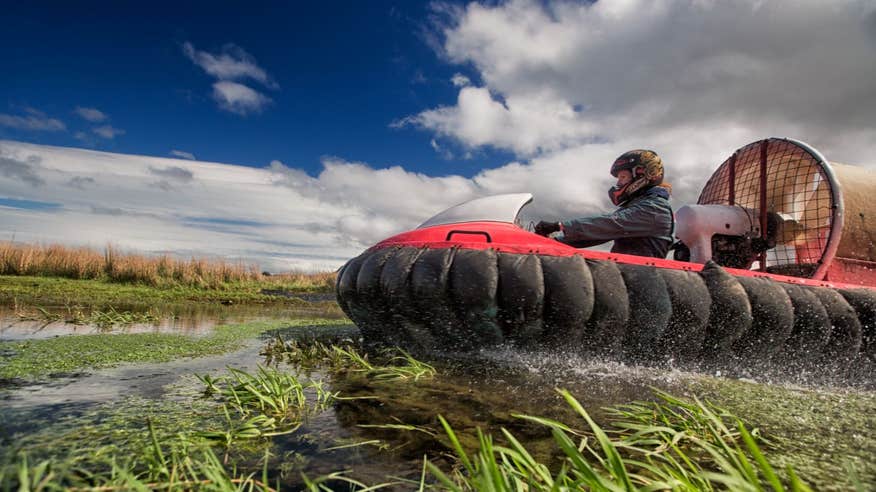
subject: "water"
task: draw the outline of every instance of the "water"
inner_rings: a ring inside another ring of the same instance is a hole
[[[599,422],[605,423],[604,407],[655,398],[653,388],[679,396],[705,398],[730,410],[764,432],[778,446],[767,455],[781,466],[789,464],[820,489],[845,489],[846,462],[853,463],[866,487],[876,487],[876,392],[854,387],[720,378],[698,372],[635,366],[555,352],[531,353],[502,349],[470,354],[434,354],[421,357],[436,366],[439,376],[415,382],[380,382],[361,377],[316,372],[309,377],[323,380],[344,396],[365,396],[369,399],[339,401],[326,410],[309,415],[297,432],[262,442],[237,457],[242,467],[257,470],[265,448],[271,450],[270,474],[292,488],[301,486],[300,472],[312,477],[340,470],[353,470],[351,475],[368,483],[385,482],[389,476],[419,480],[424,453],[446,466],[437,415],[445,416],[466,443],[472,444],[477,427],[498,436],[500,427],[509,430],[535,452],[547,452],[552,440],[545,428],[517,418],[516,413],[545,416],[575,423],[576,419],[554,388],[567,388]],[[26,446],[34,456],[49,456],[89,443],[108,443],[124,432],[143,433],[145,415],[171,422],[175,433],[222,424],[214,404],[201,396],[203,386],[193,374],[223,375],[229,366],[251,371],[267,361],[260,353],[273,334],[265,334],[234,353],[165,363],[129,365],[0,390],[0,449],[11,450]],[[110,331],[153,330],[203,335],[222,322],[313,316],[309,312],[223,306],[218,309],[143,327],[114,327]],[[6,313],[0,334],[5,340],[98,333],[106,328],[58,324],[37,329]],[[357,337],[354,326],[333,327],[336,336]],[[372,427],[376,425],[403,423],[418,427],[416,431]],[[298,328],[281,333],[287,338],[303,332]],[[326,333],[326,327],[312,327],[312,333]],[[295,370],[281,362],[280,369]],[[337,449],[355,443],[367,444]]]
[[[50,338],[60,336],[111,333],[179,333],[195,336],[207,335],[219,324],[239,323],[280,319],[296,319],[317,317],[335,319],[342,319],[343,315],[334,302],[326,301],[323,296],[318,296],[309,308],[293,307],[280,304],[267,307],[259,305],[227,305],[215,304],[168,306],[155,315],[155,321],[105,325],[72,323],[67,321],[78,316],[65,306],[45,306],[43,312],[32,309],[18,310],[12,307],[0,305],[0,341]],[[120,313],[130,312],[138,314],[150,313],[141,306],[130,306],[120,305],[115,308]],[[91,311],[78,314],[87,319]]]

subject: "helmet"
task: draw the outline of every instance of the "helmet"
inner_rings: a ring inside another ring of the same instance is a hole
[[[613,204],[618,205],[624,203],[652,187],[662,183],[664,175],[663,165],[659,156],[654,151],[638,149],[626,152],[616,159],[611,168],[612,176],[617,177],[620,171],[627,170],[632,173],[632,180],[621,187],[615,186],[609,189],[609,196]]]

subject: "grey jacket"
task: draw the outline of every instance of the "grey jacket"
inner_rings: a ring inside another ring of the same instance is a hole
[[[642,256],[665,258],[672,241],[674,223],[673,214],[669,201],[669,192],[661,187],[653,187],[611,212],[603,215],[566,221],[562,221],[563,233],[556,238],[562,242],[578,248],[594,246],[614,239],[612,252]]]

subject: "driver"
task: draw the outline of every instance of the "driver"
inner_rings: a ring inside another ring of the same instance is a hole
[[[558,222],[540,221],[535,227],[535,233],[544,236],[556,233],[553,237],[559,241],[578,248],[590,247],[614,240],[611,252],[661,258],[665,257],[672,242],[673,226],[673,214],[669,201],[672,186],[663,182],[664,172],[661,158],[653,150],[639,150],[628,151],[616,159],[611,168],[611,173],[618,181],[609,191],[609,197],[617,209],[607,214]]]

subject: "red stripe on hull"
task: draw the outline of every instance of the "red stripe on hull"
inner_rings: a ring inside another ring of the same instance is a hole
[[[429,227],[405,232],[384,240],[369,249],[373,250],[396,246],[405,246],[439,248],[457,247],[467,249],[485,250],[491,248],[501,252],[523,254],[535,254],[566,257],[576,255],[589,259],[613,261],[619,263],[641,265],[696,272],[702,270],[704,265],[679,261],[613,253],[575,248],[551,239],[543,237],[527,231],[513,224],[502,222],[469,222]],[[758,278],[765,278],[781,282],[803,285],[845,289],[863,288],[876,289],[876,286],[859,284],[831,282],[779,275],[749,270],[725,268],[727,272],[733,275]]]

